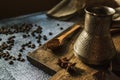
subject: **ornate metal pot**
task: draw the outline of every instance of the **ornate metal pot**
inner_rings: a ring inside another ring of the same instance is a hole
[[[102,65],[107,63],[111,61],[111,60],[116,54],[116,50],[112,40],[110,32],[110,28],[112,21],[112,17],[115,12],[116,11],[112,8],[106,6],[103,6],[99,7],[89,7],[85,9],[86,14],[85,17],[85,23],[84,28],[82,32],[79,36],[74,45],[74,51],[75,55],[79,58],[85,63],[93,65]]]

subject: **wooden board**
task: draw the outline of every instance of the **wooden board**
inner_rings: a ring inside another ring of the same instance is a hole
[[[47,49],[43,46],[33,52],[28,54],[27,57],[30,62],[35,66],[43,70],[49,74],[51,75],[55,75],[49,80],[96,80],[95,78],[93,75],[99,73],[99,71],[107,71],[102,68],[95,68],[94,66],[94,68],[87,65],[83,63],[77,58],[74,56],[73,49],[73,45],[76,39],[79,34],[77,30],[76,33],[73,34],[73,36],[71,36],[66,40],[65,45],[59,48],[55,51],[51,51],[50,49]],[[120,68],[119,70],[120,64],[120,55],[119,57],[120,49],[120,33],[115,34],[114,32],[113,39],[114,43],[117,51],[118,52],[117,56],[113,61],[112,68],[113,72],[117,73],[116,74],[112,73],[112,72],[108,74],[108,73],[105,72],[105,75],[110,77],[109,78],[108,80],[120,80],[120,78],[118,76],[120,72]],[[58,66],[57,62],[59,58],[63,58],[61,57],[66,57],[70,59],[70,62],[77,63],[75,67],[77,67],[78,71],[78,73],[74,75],[69,74],[66,70],[63,69]],[[97,79],[97,80],[101,80],[102,79]],[[114,79],[111,78],[115,77],[114,78]],[[79,32],[81,32],[80,30]]]

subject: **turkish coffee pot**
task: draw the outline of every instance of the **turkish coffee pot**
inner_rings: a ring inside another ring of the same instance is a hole
[[[86,14],[85,15],[85,22],[83,31],[81,32],[76,41],[74,45],[74,52],[75,56],[76,56],[85,63],[87,64],[96,65],[103,65],[110,62],[115,56],[116,54],[116,50],[113,42],[112,39],[110,32],[110,28],[112,24],[112,17],[115,13],[115,10],[113,8],[105,6],[100,6],[98,7],[87,7],[85,10]]]

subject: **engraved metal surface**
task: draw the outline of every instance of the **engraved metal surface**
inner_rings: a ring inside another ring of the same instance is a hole
[[[17,56],[19,52],[20,47],[22,44],[27,42],[30,41],[36,45],[36,48],[35,49],[31,49],[27,48],[26,49],[22,54],[26,61],[24,62],[15,61],[13,65],[9,65],[7,60],[6,62],[4,59],[0,59],[0,80],[49,80],[47,79],[51,77],[50,76],[42,71],[35,67],[27,61],[26,57],[27,53],[33,51],[38,48],[38,45],[35,38],[31,36],[27,38],[23,39],[22,37],[23,33],[17,33],[15,34],[11,34],[16,36],[15,40],[15,44],[11,51],[9,51],[11,55]],[[48,40],[44,41],[45,40],[41,39],[41,43],[43,44],[47,41],[53,38],[55,36],[63,31],[75,23],[73,22],[65,22],[52,19],[47,17],[44,12],[39,12],[41,13],[36,13],[32,14],[19,17],[9,19],[1,20],[0,23],[0,27],[4,26],[5,27],[10,27],[11,25],[25,23],[29,24],[33,24],[33,25],[35,24],[40,25],[43,29],[41,35],[47,35],[48,39]],[[8,35],[0,34],[0,38],[4,39],[1,41],[0,42],[1,45],[2,41],[6,41],[6,39],[11,35]],[[51,32],[54,34],[50,36],[49,33],[49,32]],[[63,27],[63,30],[60,30],[60,27]],[[59,25],[59,26],[56,25],[60,24]]]
[[[112,17],[115,12],[116,11],[112,8],[104,6],[100,7],[90,7],[86,8],[85,25],[84,29],[79,36],[75,44],[74,49],[76,55],[82,60],[86,63],[88,64],[97,65],[102,65],[108,63],[116,54],[116,50],[114,45],[112,39],[110,32],[110,29],[112,21]]]

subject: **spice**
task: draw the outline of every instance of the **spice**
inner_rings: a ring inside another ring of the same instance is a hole
[[[60,67],[65,69],[69,72],[72,73],[70,72],[76,71],[75,67],[76,63],[73,63],[69,62],[69,58],[68,60],[65,56],[64,58],[60,58],[58,59],[58,63],[57,63]]]

